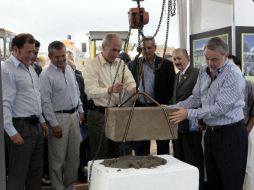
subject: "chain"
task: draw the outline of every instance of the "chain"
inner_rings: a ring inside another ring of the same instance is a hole
[[[160,20],[159,18],[159,23],[155,32],[153,36],[152,36],[154,39],[159,31],[163,17],[164,10],[165,6],[165,1],[167,0],[163,0],[161,11]]]
[[[124,83],[125,69],[126,65],[124,61],[123,65],[124,63],[122,71],[122,76],[121,83]],[[122,102],[122,96],[124,92],[123,91],[119,93],[119,104],[123,103]]]
[[[117,76],[120,68],[121,63],[121,59],[119,59],[119,63],[117,68],[116,73],[114,77],[114,79],[112,85],[112,91],[113,91],[113,87],[116,81]],[[112,95],[113,92],[110,92],[110,94],[107,104],[107,108],[110,104]]]
[[[171,17],[170,13],[172,10],[172,0],[168,0],[168,8],[167,23],[166,34],[164,47],[163,56],[162,55],[163,59],[164,59],[167,47],[168,37],[169,29],[170,19],[170,15]]]
[[[140,1],[138,0],[137,3],[139,9],[140,7]]]
[[[138,43],[137,52],[139,53],[138,56],[140,55],[142,51],[141,46],[141,35],[144,39],[143,28],[143,13],[141,10],[140,15],[141,13],[140,18],[140,25],[138,29]],[[140,5],[140,1],[137,1],[137,3],[139,10],[141,9]]]
[[[171,16],[175,16],[176,14],[176,0],[172,0],[174,1],[173,4],[173,8],[172,5],[172,1],[171,4]]]
[[[131,28],[132,30],[131,26],[129,26],[129,30],[126,38],[126,41],[125,41],[123,50],[126,54],[128,51],[129,41],[131,33]]]
[[[170,16],[175,16],[176,12],[176,0],[168,0],[168,5],[167,18],[167,22],[166,37],[164,46],[163,57],[164,58],[167,46],[168,36],[169,28]],[[141,46],[141,35],[144,39],[145,34],[144,36],[142,21],[143,21],[141,18],[141,23],[139,28],[138,29],[138,44],[137,51],[139,54],[135,57],[139,57],[142,51]],[[166,5],[166,0],[163,0],[162,4],[161,13],[158,25],[156,30],[153,36],[151,37],[155,38],[155,37],[158,33],[161,26],[162,21],[163,17],[164,10]],[[140,1],[137,1],[138,8],[140,9]],[[143,16],[142,14],[141,17]]]
[[[168,0],[168,8],[167,21],[166,34],[164,47],[163,52],[163,54],[162,59],[160,64],[159,62],[159,65],[154,69],[156,70],[160,69],[160,68],[163,63],[167,47],[168,37],[169,30],[170,18],[171,14],[170,13],[172,9],[172,0]]]

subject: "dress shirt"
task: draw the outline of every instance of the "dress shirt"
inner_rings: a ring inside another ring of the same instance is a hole
[[[184,75],[190,66],[190,63],[188,63],[188,64],[184,70],[182,72],[180,71],[181,74]]]
[[[146,93],[154,99],[154,89],[155,73],[154,68],[155,70],[155,57],[152,64],[145,62],[144,58],[143,61],[143,76],[140,76],[139,82],[139,86],[138,88],[139,92],[144,92]],[[139,101],[144,104],[147,103],[152,103],[152,101],[148,99],[147,98],[145,102],[145,98],[143,96],[139,96]],[[143,79],[141,78],[144,77]],[[142,83],[144,82],[144,84]],[[145,86],[145,90],[144,88]],[[144,78],[144,81],[143,80]]]
[[[75,76],[74,72],[70,66],[68,65],[65,66],[64,72],[59,68],[54,65],[55,64],[50,63],[49,67],[41,73],[40,78],[40,86],[42,101],[42,107],[44,115],[49,122],[50,126],[54,127],[59,125],[54,112],[62,110],[69,110],[77,107],[78,105],[78,110],[80,113],[83,112],[82,104],[80,100],[80,94],[78,85]]]
[[[18,133],[17,132],[13,125],[12,120],[13,117],[28,117],[32,115],[37,115],[41,123],[45,122],[45,121],[42,115],[41,98],[39,88],[39,80],[37,75],[31,65],[28,68],[15,57],[11,55],[2,66],[2,76],[3,98],[3,102],[4,124],[4,128],[8,135],[12,136]]]
[[[244,118],[243,110],[244,104],[244,98],[245,80],[239,68],[230,60],[226,60],[222,67],[219,70],[216,79],[213,81],[207,72],[207,66],[203,66],[200,70],[197,82],[194,88],[191,96],[186,100],[177,104],[178,105],[188,109],[188,119],[192,119],[195,118],[200,119],[202,118],[205,123],[210,126],[231,124],[232,123],[237,122]]]
[[[93,99],[96,106],[112,107],[119,104],[119,93],[112,93],[110,96],[108,93],[108,88],[112,86],[119,64],[120,64],[119,70],[116,79],[115,84],[122,81],[123,71],[123,67],[125,67],[124,78],[123,82],[124,84],[124,88],[130,93],[132,89],[136,87],[136,84],[131,73],[128,68],[121,59],[118,58],[111,64],[108,63],[100,53],[92,62],[86,64],[84,69],[85,91],[87,95],[88,99]]]

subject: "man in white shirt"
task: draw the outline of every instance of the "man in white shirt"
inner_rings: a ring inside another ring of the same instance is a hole
[[[87,64],[84,69],[85,87],[85,92],[87,95],[90,102],[88,117],[88,124],[90,144],[90,158],[103,159],[111,157],[118,157],[118,151],[116,143],[106,138],[104,133],[105,125],[105,107],[113,107],[119,104],[120,100],[120,93],[126,90],[130,93],[135,93],[136,85],[132,75],[128,68],[121,59],[118,58],[121,48],[122,43],[120,37],[116,34],[107,34],[103,40],[102,47],[102,51],[92,62]],[[96,154],[99,146],[100,149],[97,155]]]
[[[31,60],[35,50],[35,38],[30,34],[22,33],[14,37],[12,44],[12,55],[2,64],[2,78],[3,100],[3,105],[4,127],[6,134],[5,138],[8,151],[9,161],[8,173],[7,190],[17,190],[22,189],[29,190],[40,189],[41,185],[41,179],[43,167],[43,136],[47,136],[48,130],[45,120],[42,115],[41,98],[39,87],[39,81],[37,75],[31,65]]]
[[[79,122],[83,122],[83,107],[79,96],[80,96],[79,88],[76,80],[74,72],[70,66],[66,62],[66,49],[64,44],[59,41],[50,42],[48,49],[49,57],[51,62],[47,69],[42,72],[40,76],[40,88],[41,92],[43,113],[48,122],[49,122],[50,128],[48,139],[49,170],[49,171],[53,189],[57,190],[70,189],[74,189],[74,184],[77,179],[77,173],[79,162],[79,147],[81,139],[79,126]]]

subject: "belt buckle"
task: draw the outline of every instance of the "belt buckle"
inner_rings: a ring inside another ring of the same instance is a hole
[[[214,126],[210,126],[211,131],[215,131],[215,127]]]
[[[37,116],[33,115],[32,115],[28,117],[27,120],[31,125],[35,125],[39,123],[39,118]]]

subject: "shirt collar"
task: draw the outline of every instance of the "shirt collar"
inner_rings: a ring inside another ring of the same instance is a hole
[[[221,73],[223,72],[223,71],[227,66],[230,61],[231,63],[231,60],[227,59],[222,66],[222,67],[217,70],[216,76],[217,76]],[[208,66],[207,65],[206,72],[209,76],[210,74],[210,70]]]
[[[62,72],[62,69],[58,68],[56,65],[51,62],[50,65],[50,67],[54,68],[54,69]],[[66,66],[65,65],[65,67],[66,67]]]
[[[24,64],[16,58],[12,53],[10,57],[11,60],[14,64],[17,69],[19,65]]]
[[[222,67],[218,70],[218,73],[221,73],[227,66],[230,61],[228,58],[224,63]]]
[[[181,72],[180,72],[183,76],[185,74],[187,70],[190,66],[190,64],[189,62],[185,69]]]
[[[111,64],[106,61],[101,52],[98,56],[99,63],[103,65],[107,64],[111,65]],[[119,58],[116,58],[114,62],[113,61],[112,65],[116,63],[118,62]]]
[[[142,62],[146,64],[148,64],[148,63],[145,58],[146,57],[142,57]],[[154,55],[153,61],[152,65],[155,65],[156,55],[155,53]]]

